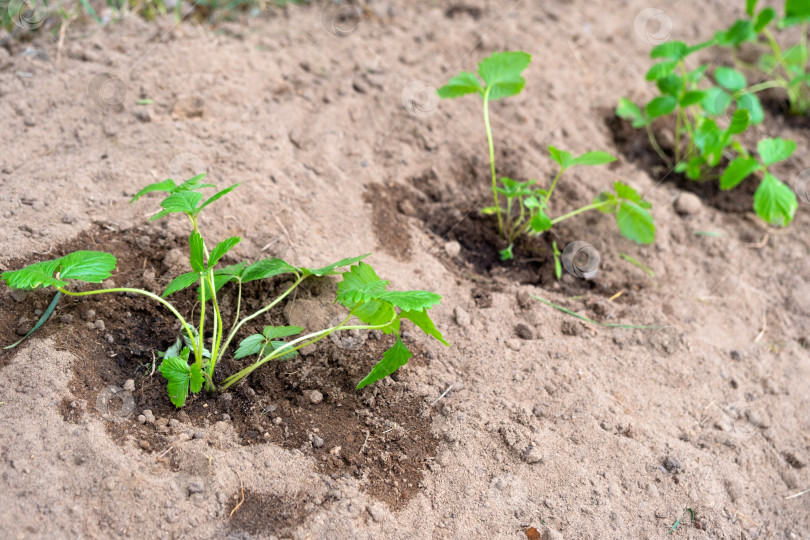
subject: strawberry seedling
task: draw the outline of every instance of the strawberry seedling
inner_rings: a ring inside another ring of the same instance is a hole
[[[666,166],[694,181],[709,181],[721,177],[720,189],[731,189],[756,171],[762,180],[754,198],[754,211],[769,224],[786,226],[792,219],[797,204],[795,196],[788,186],[764,169],[771,164],[763,157],[762,167],[755,166],[755,161],[743,147],[740,138],[750,126],[762,123],[766,117],[757,93],[779,85],[770,80],[750,87],[744,74],[732,67],[702,64],[692,69],[687,68],[687,59],[696,52],[714,45],[738,45],[756,36],[774,16],[772,8],[767,8],[756,17],[758,21],[740,20],[727,31],[719,33],[711,40],[692,46],[680,41],[670,41],[654,47],[649,56],[657,61],[646,74],[646,80],[656,83],[659,94],[641,108],[626,97],[619,99],[616,115],[630,121],[633,127],[646,129],[651,146]],[[667,153],[660,145],[653,129],[655,119],[674,117],[674,129],[671,153]],[[748,1],[749,13],[753,13],[755,1]]]
[[[786,0],[783,6],[784,16],[780,18],[773,7],[765,7],[757,12],[758,0],[746,0],[746,18],[736,20],[728,29],[717,33],[715,39],[719,46],[732,48],[736,65],[741,68],[760,72],[765,80],[756,85],[760,88],[780,88],[786,93],[791,114],[807,114],[810,110],[810,73],[808,67],[807,25],[810,21],[810,3],[805,0]],[[743,43],[752,43],[768,47],[771,51],[761,54],[756,63],[752,64],[740,60],[737,53]],[[797,42],[787,47],[781,46],[772,28],[780,30],[801,25],[801,36]]]
[[[178,408],[184,405],[190,392],[226,390],[266,362],[291,358],[302,348],[315,343],[335,332],[347,330],[378,330],[396,337],[395,343],[356,388],[360,389],[389,375],[405,364],[412,355],[400,338],[401,321],[406,318],[427,334],[442,343],[448,345],[428,315],[428,310],[440,302],[440,295],[425,291],[388,291],[389,282],[380,279],[371,266],[361,261],[369,255],[348,258],[317,269],[293,266],[278,258],[216,268],[223,257],[242,240],[236,236],[220,241],[209,251],[199,229],[199,217],[202,210],[234,189],[238,184],[226,188],[205,199],[200,190],[216,187],[202,182],[205,175],[198,175],[179,185],[170,179],[147,186],[132,198],[133,202],[149,192],[166,192],[159,212],[151,217],[150,222],[176,213],[187,215],[192,229],[189,239],[189,263],[191,271],[174,278],[160,296],[141,289],[121,287],[83,291],[71,290],[71,282],[99,283],[111,276],[117,261],[112,254],[95,251],[76,251],[54,260],[36,263],[19,270],[3,272],[0,276],[13,289],[55,288],[61,294],[78,297],[108,293],[126,292],[144,295],[165,306],[182,324],[182,336],[161,355],[162,360],[159,370],[167,380],[169,397]],[[294,326],[265,326],[262,332],[242,339],[233,358],[256,357],[253,364],[227,377],[218,386],[214,384],[216,364],[223,358],[231,343],[245,324],[270,310],[286,298],[308,277],[342,274],[335,300],[347,309],[346,317],[335,326],[302,335],[305,329]],[[291,276],[294,281],[285,291],[254,313],[241,318],[242,284],[284,274]],[[200,309],[198,326],[189,323],[166,298],[174,293],[197,284]],[[229,284],[236,284],[237,306],[228,333],[218,300],[222,289]],[[211,330],[206,340],[206,314],[209,303],[213,312]],[[355,318],[365,324],[349,324]]]
[[[479,63],[477,74],[462,72],[437,91],[440,98],[455,98],[475,93],[482,99],[484,124],[488,143],[493,201],[495,205],[482,209],[483,213],[496,215],[499,233],[508,245],[501,253],[502,260],[513,259],[513,243],[523,234],[539,234],[552,228],[555,224],[586,211],[595,209],[615,214],[622,234],[636,242],[645,244],[653,242],[655,228],[649,210],[650,204],[642,199],[635,190],[620,182],[614,183],[615,193],[601,194],[590,204],[552,219],[547,213],[550,201],[559,180],[565,171],[576,165],[592,166],[606,164],[616,160],[606,152],[596,151],[588,152],[576,157],[569,152],[549,146],[551,157],[559,164],[559,170],[548,189],[539,187],[536,180],[517,181],[507,177],[497,178],[494,147],[489,114],[489,102],[520,94],[526,82],[521,74],[530,65],[531,57],[528,53],[518,51],[495,53]]]

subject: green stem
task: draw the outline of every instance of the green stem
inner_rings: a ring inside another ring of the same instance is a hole
[[[215,313],[215,333],[216,335],[212,349],[210,366],[208,371],[210,376],[213,377],[214,370],[218,356],[220,343],[221,345],[223,330],[223,323],[220,310],[218,304],[214,283],[213,270],[209,270],[208,280],[212,293],[212,302]]]
[[[764,90],[772,88],[786,88],[787,83],[780,78],[779,80],[769,81],[763,82],[750,87],[739,93],[741,95],[747,93],[757,93]],[[739,97],[736,93],[733,97]]]
[[[490,88],[488,85],[483,97],[483,112],[486,132],[489,150],[490,165],[491,171],[493,196],[498,220],[499,232],[503,237],[504,231],[503,223],[497,190],[497,183],[495,162],[494,147],[488,111],[488,105]]]
[[[554,225],[567,219],[589,210],[597,209],[601,207],[607,206],[614,203],[609,200],[604,202],[593,203],[580,208],[556,218],[551,221],[552,225]]]
[[[224,354],[233,338],[242,326],[247,322],[271,309],[295,289],[307,276],[299,276],[297,280],[282,294],[269,304],[251,315],[243,319],[237,324],[235,326],[229,334],[225,342],[222,346],[219,353],[220,358]]]
[[[199,326],[197,350],[195,352],[195,361],[202,369],[202,354],[204,343],[204,328],[206,307],[205,286],[205,281],[203,276],[200,276],[201,304],[201,310]]]
[[[669,168],[672,168],[672,163],[671,161],[661,148],[656,139],[654,133],[650,124],[646,124],[646,128],[648,135],[649,140],[653,148],[659,156]]]
[[[559,171],[555,177],[549,190],[545,198],[545,205],[547,205],[554,191],[558,181],[566,169],[561,167]]]
[[[370,330],[383,328],[390,325],[396,317],[383,324],[377,325],[366,325],[344,326],[347,321],[353,316],[350,314],[338,325],[327,329],[311,333],[296,339],[274,350],[272,353],[224,380],[219,387],[221,392],[228,389],[231,386],[251,373],[266,362],[293,352],[317,342],[323,339],[329,335],[339,330]]]
[[[85,296],[108,293],[121,292],[130,292],[144,295],[153,299],[164,305],[168,309],[169,309],[182,324],[188,336],[192,343],[194,342],[194,334],[190,326],[178,311],[168,302],[164,299],[150,292],[144,290],[131,288],[114,288],[80,292],[72,292],[60,287],[55,287],[62,293],[69,296]]]

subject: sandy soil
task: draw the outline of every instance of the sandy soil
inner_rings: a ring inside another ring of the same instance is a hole
[[[149,181],[206,171],[216,185],[243,184],[203,219],[209,237],[244,236],[236,254],[250,260],[274,255],[305,266],[374,250],[371,262],[397,288],[429,288],[445,296],[433,317],[453,346],[447,349],[411,336],[417,355],[394,379],[357,393],[350,386],[382,349],[377,335],[356,352],[328,341],[290,366],[274,366],[250,378],[227,399],[203,396],[178,413],[148,371],[152,347],[168,346],[174,332],[161,310],[122,296],[95,302],[64,302],[43,331],[0,359],[0,537],[23,538],[531,538],[530,526],[549,538],[660,538],[687,507],[695,510],[696,524],[687,517],[672,538],[810,538],[810,495],[785,499],[810,487],[810,354],[809,200],[803,200],[791,228],[767,233],[744,211],[730,210],[708,195],[686,214],[675,211],[684,186],[651,173],[606,119],[619,96],[648,99],[652,90],[643,81],[650,44],[663,37],[699,41],[742,13],[742,2],[473,2],[371,2],[359,17],[335,17],[333,4],[291,8],[215,29],[131,19],[105,29],[77,23],[69,28],[62,50],[49,36],[0,48],[0,220],[0,266],[5,269],[72,249],[109,249],[126,263],[112,279],[161,289],[181,267],[183,222],[144,225],[158,203],[150,197],[130,206],[127,199]],[[584,240],[598,248],[604,264],[593,283],[566,275],[557,283],[547,262],[508,266],[487,263],[458,232],[486,226],[474,213],[486,196],[486,143],[475,99],[437,103],[430,90],[492,51],[525,49],[534,56],[523,95],[492,107],[501,171],[517,177],[547,178],[554,170],[544,148],[551,143],[576,152],[602,148],[621,156],[612,168],[576,171],[562,188],[559,211],[581,204],[619,177],[638,187],[653,204],[658,230],[656,245],[641,248],[619,237],[613,221],[601,214],[567,222],[552,237],[560,244]],[[317,322],[333,317],[329,279],[315,284],[267,320]],[[797,154],[778,171],[791,185],[810,164],[807,125],[774,114],[755,134],[796,138]],[[0,291],[6,344],[48,304],[47,294],[13,295]],[[665,325],[659,332],[589,326],[528,297],[532,293],[601,321]],[[654,278],[619,257],[622,252],[646,263]],[[661,23],[644,24],[648,8],[661,8]],[[111,392],[124,397],[122,410],[106,403]],[[148,407],[157,419],[141,424],[137,418]],[[445,246],[453,239],[463,244],[457,256]],[[118,391],[131,378],[136,391]]]

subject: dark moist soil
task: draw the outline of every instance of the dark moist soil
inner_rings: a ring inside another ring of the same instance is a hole
[[[316,352],[284,362],[268,363],[224,394],[203,392],[190,398],[182,409],[176,409],[167,397],[165,381],[155,367],[156,352],[164,350],[178,337],[181,326],[156,303],[142,295],[107,294],[81,298],[63,297],[50,319],[34,336],[52,338],[57,348],[67,349],[78,357],[69,386],[74,398],[63,400],[62,411],[66,421],[79,422],[84,414],[102,415],[96,408],[98,396],[106,387],[120,387],[128,379],[135,380],[134,409],[125,421],[104,423],[110,435],[121,444],[131,439],[145,452],[154,454],[171,467],[173,463],[170,436],[180,431],[191,433],[223,419],[232,422],[242,445],[274,443],[286,448],[296,448],[316,458],[320,471],[334,476],[347,475],[362,479],[364,489],[395,510],[418,491],[423,469],[434,456],[438,442],[430,430],[429,408],[406,388],[404,371],[358,392],[354,386],[382,356],[394,338],[373,332],[358,350],[343,350],[327,339],[320,343]],[[117,286],[162,291],[173,276],[163,260],[168,250],[186,245],[186,240],[156,228],[117,231],[112,227],[98,226],[45,255],[34,255],[24,260],[11,261],[8,268],[18,268],[37,261],[51,259],[81,248],[108,251],[118,256],[118,267],[111,278]],[[5,344],[17,341],[16,328],[37,321],[34,309],[45,310],[52,297],[51,292],[35,291],[18,302],[7,292],[0,296],[0,338]],[[288,285],[282,275],[274,279],[247,283],[243,288],[242,315],[261,308],[262,300],[284,291]],[[253,324],[246,324],[231,346],[249,334],[260,332],[265,324],[288,324],[281,305]],[[299,288],[299,297],[315,297],[335,291],[336,282],[332,278],[306,280]],[[244,506],[237,514],[258,526],[272,519],[297,523],[296,515],[268,517],[272,509],[250,514]],[[195,305],[195,292],[191,289],[174,294],[170,299],[181,313],[189,314]],[[218,379],[249,365],[250,359],[234,360],[229,357],[217,364]],[[414,355],[410,364],[427,365],[427,354],[404,333],[403,337]],[[151,409],[158,422],[141,424],[135,418],[145,409]],[[16,350],[0,351],[0,367],[6,365]],[[324,400],[314,404],[310,398],[311,390],[320,392]],[[230,313],[228,297],[222,294],[223,315]],[[110,403],[110,411],[119,411],[121,403],[116,397]],[[166,425],[173,418],[181,422],[177,429]],[[285,500],[285,512],[295,512]]]
[[[577,220],[562,224],[539,236],[521,235],[513,246],[514,260],[502,261],[499,252],[508,246],[498,233],[497,216],[481,215],[479,209],[492,205],[491,193],[480,186],[489,186],[489,178],[481,174],[476,163],[469,162],[460,167],[467,182],[461,182],[464,192],[453,194],[442,189],[435,170],[429,169],[421,175],[411,178],[406,185],[394,183],[368,185],[365,199],[372,207],[377,238],[382,247],[411,246],[408,220],[401,216],[413,217],[421,221],[420,227],[432,233],[435,241],[428,251],[443,262],[446,267],[460,277],[478,283],[470,290],[477,307],[486,308],[492,306],[491,293],[501,291],[503,281],[535,285],[545,288],[558,287],[565,294],[573,296],[588,294],[611,297],[621,290],[636,291],[643,287],[643,283],[627,280],[622,274],[612,272],[604,264],[600,269],[600,279],[567,281],[556,279],[552,245],[554,241],[561,252],[570,239],[582,237],[577,233],[595,227],[601,214],[584,214]],[[443,246],[452,241],[458,242],[461,248],[458,256],[450,257]],[[508,163],[513,156],[502,156],[501,160]],[[631,302],[632,294],[621,300]],[[380,225],[376,222],[380,215]]]
[[[699,182],[691,180],[684,175],[676,173],[666,166],[650,144],[646,130],[633,128],[630,122],[616,116],[613,110],[602,110],[605,123],[611,133],[613,141],[619,151],[628,161],[637,165],[656,181],[669,183],[682,190],[694,193],[707,205],[729,214],[745,214],[753,211],[753,196],[758,184],[750,178],[732,190],[721,191],[718,179]],[[666,138],[661,136],[663,132],[672,128],[663,122],[656,122],[653,127],[662,150],[669,155],[673,155],[673,149],[665,144]],[[718,173],[723,169],[718,167]]]

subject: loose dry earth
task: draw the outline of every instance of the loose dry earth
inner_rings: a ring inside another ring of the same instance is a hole
[[[359,349],[350,342],[327,340],[305,356],[261,369],[227,395],[199,396],[178,412],[169,402],[152,360],[178,333],[164,311],[147,301],[123,295],[62,301],[48,324],[24,344],[0,355],[0,532],[2,538],[501,538],[524,539],[532,526],[549,538],[661,538],[687,507],[693,509],[673,538],[810,538],[810,495],[785,499],[810,487],[810,279],[807,194],[789,230],[764,230],[750,215],[750,190],[728,195],[688,185],[654,166],[639,135],[610,117],[617,97],[649,98],[646,55],[663,28],[636,24],[643,9],[657,6],[671,23],[671,38],[696,42],[742,14],[742,2],[606,2],[375,2],[332,26],[334,3],[290,8],[214,29],[132,18],[107,28],[74,22],[61,49],[49,35],[0,47],[0,220],[0,268],[9,269],[78,249],[106,249],[120,258],[114,283],[160,290],[184,267],[186,224],[179,218],[144,224],[158,203],[150,196],[130,206],[127,199],[147,182],[206,171],[216,185],[242,184],[203,218],[209,237],[243,236],[234,256],[246,260],[278,255],[297,265],[317,265],[373,250],[372,264],[397,288],[428,288],[444,295],[433,316],[453,346],[445,349],[410,333],[414,359],[393,378],[358,392],[352,387],[388,345],[386,336],[371,335]],[[577,171],[562,185],[556,213],[581,205],[619,177],[636,186],[652,201],[659,234],[655,246],[640,247],[620,237],[611,218],[598,214],[570,220],[547,237],[521,244],[515,263],[498,263],[491,221],[475,214],[488,197],[486,143],[475,99],[437,103],[431,90],[493,51],[518,49],[534,54],[524,94],[493,106],[493,123],[502,174],[546,179],[555,172],[544,148],[550,143],[577,152],[603,148],[621,157],[612,167]],[[245,331],[271,323],[314,327],[335,317],[334,279],[321,279]],[[550,241],[589,241],[602,255],[602,269],[594,281],[553,277]],[[796,138],[799,150],[778,172],[790,185],[810,164],[807,123],[785,117],[773,95],[770,118],[753,135]],[[0,291],[0,341],[10,343],[34,323],[52,297],[42,292],[14,296]],[[590,326],[532,299],[532,293],[600,321],[665,326],[658,332]],[[246,289],[247,307],[254,307],[284,284],[275,280]],[[621,259],[620,252],[644,262],[655,277]],[[221,378],[243,365],[232,359],[217,368]],[[191,293],[176,299],[188,313],[195,302]],[[700,204],[684,205],[686,191],[697,191]]]

